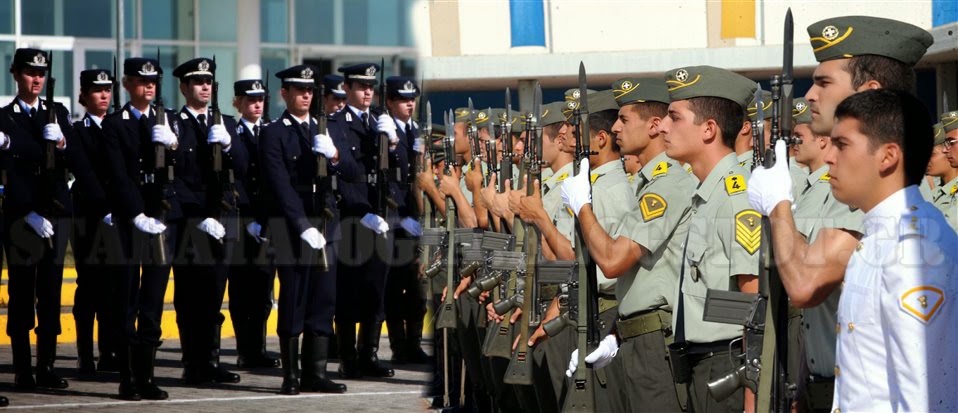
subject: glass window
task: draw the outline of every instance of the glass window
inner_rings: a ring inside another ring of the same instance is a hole
[[[148,39],[179,40],[194,40],[193,25],[193,0],[151,0],[141,2],[143,20],[143,38]]]
[[[263,49],[261,52],[261,64],[264,80],[268,73],[269,79],[267,80],[271,97],[269,112],[272,119],[278,118],[285,109],[285,104],[282,100],[279,92],[281,83],[275,75],[278,72],[290,66],[289,59],[289,51],[284,49]]]
[[[260,19],[261,41],[268,43],[284,43],[288,42],[288,4],[287,0],[260,0]]]
[[[0,42],[0,65],[4,68],[9,68],[11,65],[16,47],[14,42]],[[7,74],[0,76],[0,96],[12,96],[16,95],[16,85],[11,75]],[[7,105],[9,101],[1,101],[0,105]]]
[[[236,41],[237,28],[236,25],[237,19],[236,2],[232,0],[201,0],[199,4],[200,28],[200,40],[231,42]]]
[[[86,0],[81,2],[75,1],[63,1],[63,15],[70,17],[63,19],[64,28],[63,34],[69,36],[110,38],[114,36],[115,16],[113,12],[115,1],[111,0]]]
[[[0,33],[7,34],[12,34],[14,30],[14,0],[0,0]]]
[[[79,71],[74,72],[73,67],[73,51],[53,51],[53,68],[52,75],[56,80],[54,94],[57,98],[58,102],[64,104],[71,114],[76,112],[76,102],[64,101],[60,101],[61,97],[66,97],[71,100],[74,94],[74,73],[79,73]],[[78,89],[79,84],[77,80],[76,84]],[[45,95],[46,90],[42,91]]]
[[[334,30],[332,11],[334,0],[298,0],[295,3],[296,7],[295,16],[296,40],[298,43],[313,44],[333,44],[334,40],[333,30]]]
[[[60,25],[57,25],[57,11],[54,7],[54,0],[34,0],[21,2],[22,20],[22,33],[28,35],[51,35],[62,34],[62,16],[61,14]]]
[[[383,32],[382,37],[387,37],[395,33],[394,22],[377,20],[374,22],[370,17],[371,9],[367,0],[344,1],[343,8],[343,44],[361,45],[370,44],[368,40],[370,36],[367,34],[371,31]],[[395,6],[394,2],[381,2],[379,7],[392,10]],[[376,11],[371,11],[378,16],[380,14]]]
[[[176,67],[181,63],[194,58],[193,53],[193,47],[189,46],[160,46],[160,65],[163,71],[162,95],[164,99],[164,103],[167,108],[173,109],[178,111],[185,102],[183,97],[179,90],[179,79],[175,78],[172,74]],[[155,55],[151,46],[144,46],[145,56],[150,57],[154,57]]]

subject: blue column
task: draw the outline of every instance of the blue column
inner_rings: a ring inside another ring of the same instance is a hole
[[[509,3],[511,22],[511,47],[530,46],[545,46],[544,17],[543,0],[510,0]]]

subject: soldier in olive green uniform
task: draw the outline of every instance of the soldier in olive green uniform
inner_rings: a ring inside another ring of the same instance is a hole
[[[572,209],[579,209],[579,220],[589,253],[605,275],[617,279],[616,295],[620,303],[616,332],[621,345],[611,365],[618,365],[627,373],[620,393],[609,395],[626,404],[628,411],[679,411],[686,400],[685,389],[676,387],[668,363],[667,345],[672,339],[672,305],[679,274],[682,251],[687,232],[686,220],[691,202],[690,196],[698,182],[681,167],[679,162],[667,156],[662,135],[649,133],[667,114],[669,95],[665,82],[660,78],[627,78],[616,81],[612,86],[619,106],[618,119],[612,130],[623,153],[637,155],[642,166],[636,177],[635,202],[639,205],[627,215],[624,222],[617,230],[608,232],[601,229],[591,206],[570,205]],[[566,199],[581,199],[581,195],[563,194]],[[586,189],[564,187],[563,193]]]
[[[757,292],[758,255],[761,239],[761,216],[749,206],[746,194],[746,170],[739,165],[732,147],[741,126],[745,108],[755,89],[754,82],[732,72],[707,66],[673,69],[665,75],[671,99],[668,116],[660,126],[660,132],[665,134],[667,154],[674,159],[689,163],[701,183],[692,196],[688,235],[685,246],[673,320],[676,348],[684,348],[689,370],[674,371],[677,380],[686,382],[691,412],[722,411],[737,412],[743,409],[743,392],[737,392],[723,402],[717,402],[708,395],[707,383],[736,368],[729,353],[731,347],[738,354],[738,345],[730,346],[730,340],[742,338],[742,327],[703,321],[706,294],[708,289]],[[701,115],[710,111],[710,118]],[[674,367],[681,360],[672,360]]]
[[[941,116],[942,122],[936,125],[935,132],[935,145],[929,165],[929,175],[937,177],[942,184],[934,191],[930,201],[943,213],[952,229],[958,229],[958,200],[956,196],[958,192],[958,168],[953,167],[945,156],[945,145],[950,131],[958,131],[958,112],[949,112]]]
[[[737,159],[739,163],[745,170],[750,172],[753,168],[754,158],[754,147],[755,143],[752,138],[752,125],[755,125],[759,112],[755,100],[751,99],[749,104],[746,108],[747,117],[746,121],[751,123],[747,128],[743,127],[742,131],[736,140],[736,145]],[[763,143],[767,148],[771,137],[771,128],[772,108],[773,102],[771,92],[767,91],[762,91],[763,137]]]

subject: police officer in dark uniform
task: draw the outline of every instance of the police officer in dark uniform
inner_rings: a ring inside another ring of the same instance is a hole
[[[17,97],[2,109],[0,148],[3,152],[6,173],[3,230],[3,241],[8,259],[9,279],[9,294],[7,334],[11,337],[16,388],[29,391],[37,387],[66,388],[69,384],[54,373],[57,336],[60,332],[60,288],[62,281],[63,259],[70,232],[72,205],[68,192],[66,175],[67,147],[67,137],[73,133],[69,115],[64,106],[39,99],[49,69],[47,53],[34,49],[16,49],[10,70],[17,85]],[[35,325],[37,338],[37,368],[35,381],[32,372],[29,333]],[[53,169],[46,168],[47,155],[54,157]],[[55,122],[49,123],[50,110],[55,112]]]
[[[72,172],[76,179],[72,189],[75,211],[72,242],[77,275],[73,311],[77,333],[78,373],[82,376],[92,376],[97,371],[116,371],[118,362],[114,346],[117,339],[109,303],[114,296],[116,262],[122,258],[118,234],[113,226],[107,191],[110,182],[107,162],[101,149],[103,138],[102,122],[111,103],[114,79],[110,71],[101,69],[91,69],[80,72],[80,94],[79,103],[87,109],[82,119],[73,124],[74,136],[71,142],[76,148],[80,160],[89,165],[85,168],[75,168]],[[93,350],[93,330],[95,317],[100,327],[98,331],[99,365],[94,363]]]
[[[158,113],[150,104],[156,95],[158,78],[163,74],[158,61],[147,58],[125,59],[123,85],[131,97],[121,110],[107,115],[103,123],[104,138],[102,148],[109,168],[110,192],[106,195],[111,202],[112,221],[119,233],[124,259],[117,278],[114,312],[121,338],[116,347],[120,365],[119,397],[128,400],[152,399],[159,400],[168,398],[168,394],[156,386],[153,379],[156,350],[161,344],[161,320],[173,253],[176,246],[176,222],[183,216],[172,184],[173,166],[182,164],[175,129],[179,129],[173,112]],[[163,155],[162,164],[158,163],[158,153]],[[158,117],[164,121],[157,125]]]
[[[287,108],[281,117],[264,128],[260,141],[260,164],[265,187],[270,189],[268,195],[270,216],[277,217],[269,222],[271,243],[275,243],[280,284],[278,325],[283,373],[282,394],[293,395],[301,391],[335,393],[345,393],[346,386],[329,380],[327,373],[328,350],[333,332],[333,318],[336,308],[338,213],[332,193],[338,180],[342,178],[356,179],[363,171],[345,147],[334,143],[330,136],[319,133],[317,120],[309,112],[314,96],[318,69],[310,65],[297,65],[276,73],[282,84],[281,94]],[[302,381],[299,380],[299,337],[302,333]],[[321,177],[320,162],[327,164],[327,176]]]
[[[235,181],[244,177],[249,161],[245,146],[235,136],[236,124],[233,118],[221,115],[219,120],[209,107],[214,93],[213,77],[216,67],[214,60],[200,57],[183,63],[174,70],[173,75],[180,80],[179,89],[187,101],[179,113],[179,148],[182,162],[178,164],[174,184],[184,216],[177,235],[180,242],[173,265],[174,279],[174,306],[183,349],[184,369],[182,379],[186,384],[215,383],[239,383],[240,376],[225,369],[219,362],[221,328],[225,318],[220,311],[225,293],[230,259],[234,244],[240,235]],[[216,144],[220,147],[221,164],[219,171],[215,170],[213,158]]]
[[[327,116],[331,116],[344,108],[346,104],[346,93],[343,88],[344,80],[343,76],[333,75],[325,75],[323,79],[325,90],[323,98],[324,109]]]
[[[337,287],[336,332],[339,346],[340,374],[345,378],[376,377],[393,377],[394,371],[380,361],[377,356],[384,313],[384,290],[389,268],[384,258],[392,254],[393,239],[387,219],[396,220],[396,211],[379,204],[380,185],[390,185],[390,194],[398,193],[398,182],[378,182],[378,136],[381,131],[389,136],[389,167],[391,171],[399,164],[395,154],[398,141],[395,123],[389,116],[370,109],[374,86],[378,83],[376,75],[380,69],[377,64],[367,63],[338,68],[345,76],[344,89],[347,94],[347,106],[331,118],[330,133],[337,141],[342,141],[363,169],[363,174],[355,179],[344,179],[339,183],[340,207],[344,224],[340,255],[340,269]],[[358,345],[355,324],[360,323]],[[393,196],[393,202],[403,201]]]
[[[229,292],[229,309],[236,338],[237,364],[240,368],[271,368],[280,366],[278,359],[268,356],[266,349],[266,323],[272,308],[273,289],[276,267],[268,253],[269,243],[261,240],[270,238],[264,231],[263,225],[267,222],[268,213],[265,207],[266,189],[261,183],[261,174],[259,164],[259,139],[268,121],[263,119],[264,102],[267,91],[259,79],[235,81],[233,104],[239,115],[236,130],[239,143],[245,146],[249,156],[249,163],[245,179],[236,182],[239,208],[242,218],[241,225],[247,231],[240,235],[243,241],[238,243],[235,252],[242,258],[230,269],[228,286]]]
[[[397,197],[404,200],[399,210],[400,224],[394,233],[396,237],[392,264],[386,285],[384,305],[393,363],[427,363],[430,359],[420,346],[425,311],[425,299],[419,279],[419,268],[417,248],[418,239],[422,234],[419,218],[417,194],[411,190],[416,172],[412,165],[424,145],[418,137],[418,126],[411,118],[416,109],[416,98],[421,92],[412,78],[396,76],[386,78],[386,101],[389,112],[396,124],[396,132],[399,139],[396,151],[398,157],[402,180],[399,185],[400,191]]]

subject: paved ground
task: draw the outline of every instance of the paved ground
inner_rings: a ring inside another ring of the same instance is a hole
[[[427,406],[420,395],[423,384],[428,380],[430,367],[423,365],[395,365],[396,376],[388,379],[373,380],[340,380],[335,372],[339,365],[334,360],[329,366],[335,380],[348,384],[348,392],[340,395],[320,394],[302,394],[298,396],[282,396],[277,393],[282,380],[282,369],[235,371],[243,376],[239,384],[196,388],[182,386],[178,379],[181,372],[179,342],[168,339],[158,351],[156,375],[158,385],[170,393],[170,400],[158,402],[127,402],[116,398],[118,375],[114,373],[101,374],[93,381],[80,381],[75,379],[76,348],[71,344],[60,345],[57,364],[58,372],[70,381],[70,388],[63,390],[46,390],[41,393],[19,393],[14,391],[11,354],[8,346],[0,346],[0,393],[8,397],[11,403],[7,409],[26,409],[34,411],[161,412],[184,412],[191,411],[214,412],[302,412],[306,411],[349,412],[424,411]],[[235,370],[235,340],[224,338],[222,362],[227,368]],[[391,357],[385,334],[382,339],[380,357],[386,361]],[[269,339],[269,350],[278,356],[278,341],[274,336]]]

